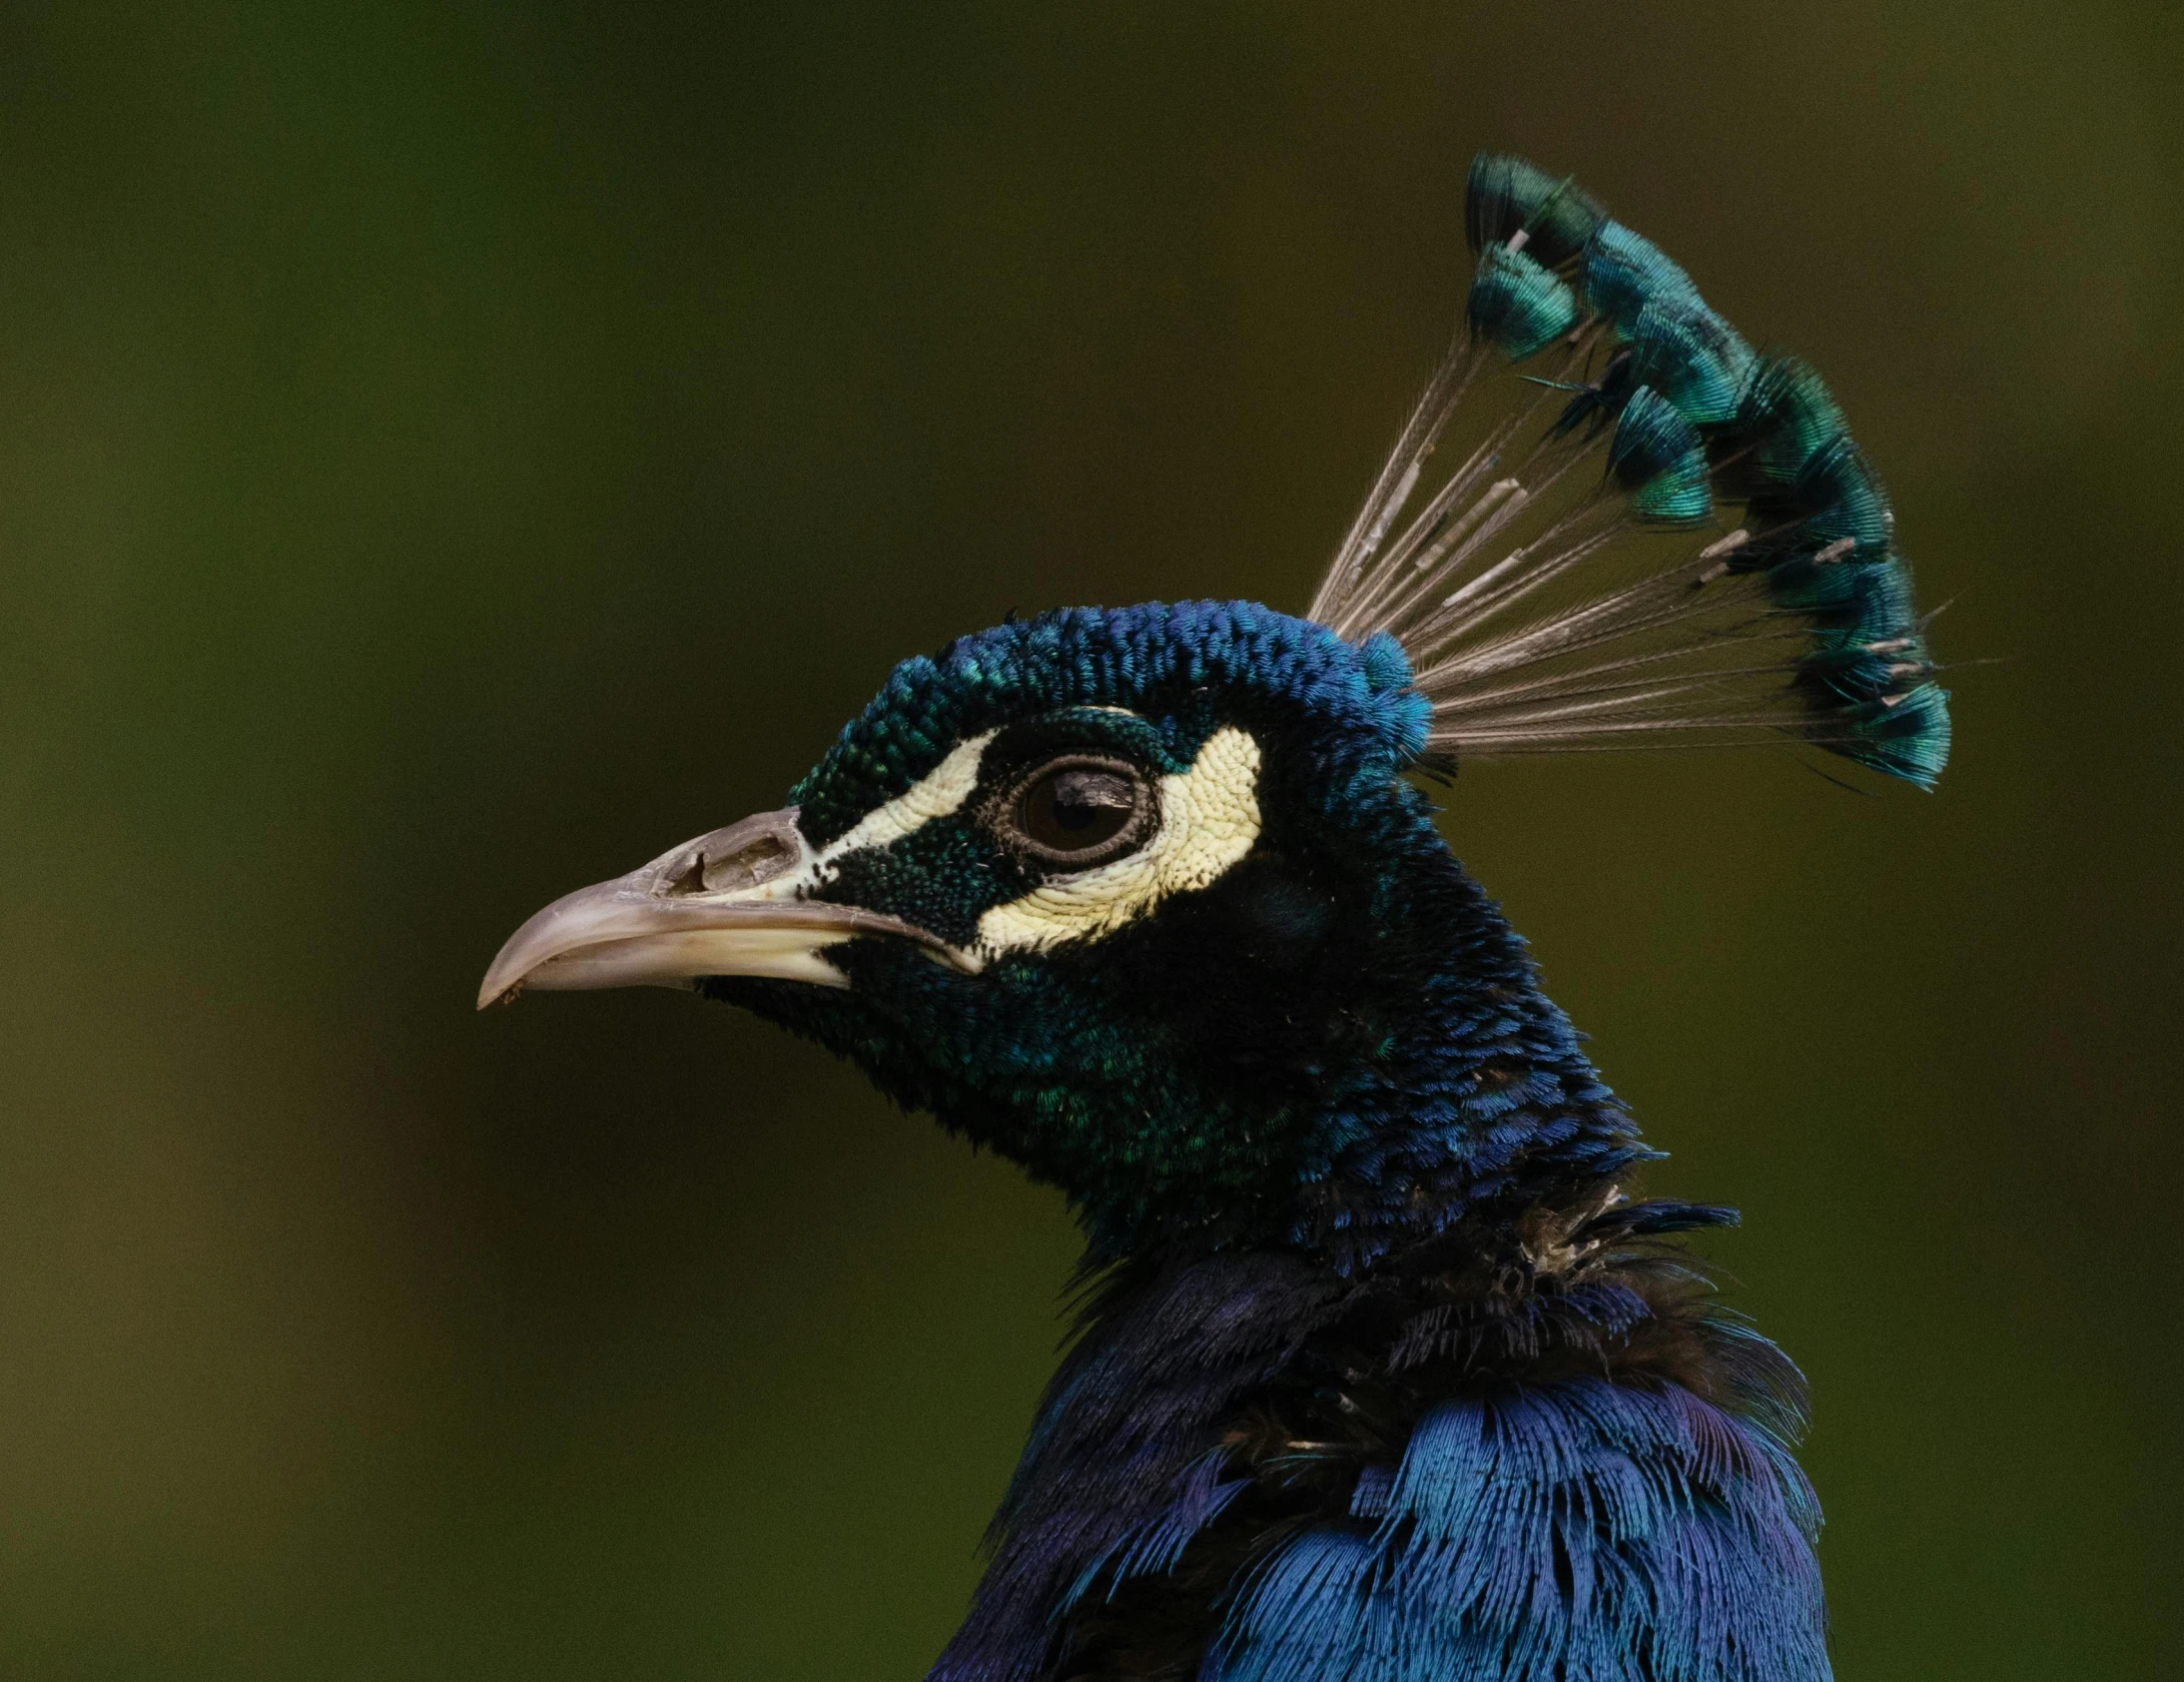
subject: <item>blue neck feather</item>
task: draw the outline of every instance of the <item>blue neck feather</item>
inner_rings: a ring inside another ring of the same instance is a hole
[[[1396,1250],[1436,1236],[1478,1210],[1520,1210],[1543,1198],[1615,1176],[1657,1154],[1639,1142],[1634,1124],[1587,1060],[1568,1018],[1542,993],[1523,942],[1420,815],[1376,894],[1372,922],[1383,933],[1372,997],[1388,1028],[1383,1046],[1327,1083],[1311,1130],[1316,1155],[1304,1164],[1291,1237],[1347,1274]]]
[[[1108,1277],[1049,1394],[993,1532],[996,1554],[966,1621],[930,1682],[1059,1682],[1067,1677],[1195,1676],[1203,1682],[1321,1682],[1328,1677],[1416,1677],[1421,1682],[1825,1682],[1824,1616],[1813,1548],[1819,1509],[1790,1452],[1804,1422],[1802,1380],[1776,1348],[1712,1302],[1697,1271],[1646,1234],[1701,1223],[1710,1212],[1640,1204],[1595,1218],[1498,1229],[1467,1224],[1459,1247],[1428,1244],[1360,1281],[1293,1254],[1240,1252],[1126,1267]],[[1540,1262],[1542,1232],[1595,1257],[1579,1266]]]

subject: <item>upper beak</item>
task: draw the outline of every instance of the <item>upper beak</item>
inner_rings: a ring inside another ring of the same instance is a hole
[[[796,897],[817,883],[815,859],[790,809],[755,816],[687,842],[633,872],[561,897],[530,918],[506,942],[487,971],[477,997],[480,1010],[524,988],[577,990],[639,985],[686,986],[703,975],[772,977],[846,988],[846,976],[820,955],[822,949],[859,936],[891,936],[913,940],[958,969],[973,970],[976,962],[931,933],[885,913]]]

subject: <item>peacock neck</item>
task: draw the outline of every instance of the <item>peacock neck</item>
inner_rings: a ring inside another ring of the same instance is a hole
[[[1492,1228],[1498,1215],[1513,1224],[1543,1201],[1569,1202],[1590,1185],[1609,1184],[1635,1164],[1659,1156],[1640,1141],[1635,1124],[1593,1067],[1570,1020],[1545,994],[1525,943],[1486,894],[1434,837],[1435,846],[1408,868],[1375,922],[1386,958],[1389,1034],[1381,1055],[1360,1062],[1325,1108],[1319,1134],[1336,1148],[1300,1189],[1295,1236],[1347,1274],[1467,1224]]]
[[[1135,1132],[1156,1148],[1139,1156],[1126,1200],[1081,1202],[1097,1262],[1160,1251],[1276,1248],[1300,1253],[1346,1276],[1495,1210],[1516,1221],[1530,1205],[1608,1181],[1653,1154],[1585,1056],[1572,1024],[1544,994],[1525,945],[1423,817],[1376,841],[1389,863],[1346,904],[1330,904],[1300,953],[1260,939],[1269,956],[1259,989],[1244,999],[1199,1000],[1179,991],[1161,999],[1157,1031],[1169,1037],[1187,1077],[1162,1091],[1170,1113],[1145,1110]],[[1236,945],[1235,922],[1297,922],[1315,884],[1309,859],[1261,858],[1208,898],[1208,913]],[[1147,1162],[1167,1141],[1213,1138],[1246,1144],[1221,1156]],[[1167,1181],[1144,1170],[1174,1164]]]

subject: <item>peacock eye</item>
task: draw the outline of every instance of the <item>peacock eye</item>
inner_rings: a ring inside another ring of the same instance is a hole
[[[1012,841],[1042,863],[1082,871],[1135,851],[1150,834],[1154,813],[1153,793],[1145,777],[1133,766],[1122,760],[1075,756],[1044,764],[1025,778],[1003,814]]]

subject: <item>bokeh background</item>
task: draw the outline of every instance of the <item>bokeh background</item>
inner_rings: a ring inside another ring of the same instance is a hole
[[[2177,872],[2180,27],[2167,4],[724,6],[17,1],[0,15],[0,1675],[21,1679],[917,1678],[952,1628],[1053,1349],[1073,1234],[1059,1201],[880,1102],[815,1051],[675,994],[546,995],[479,1018],[471,989],[501,937],[549,897],[777,799],[898,658],[1022,607],[1207,593],[1300,604],[1457,308],[1466,160],[1499,145],[1573,172],[1685,263],[1734,321],[1820,364],[1889,479],[1944,652],[1962,659],[1958,758],[1940,794],[1856,798],[1787,755],[1481,766],[1454,789],[1448,833],[1510,910],[1654,1138],[1677,1153],[1655,1184],[1748,1212],[1715,1251],[1812,1376],[1839,1671],[1847,1678],[2144,1678],[2172,1663],[2178,1632]]]

